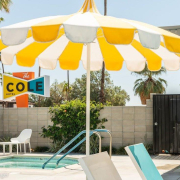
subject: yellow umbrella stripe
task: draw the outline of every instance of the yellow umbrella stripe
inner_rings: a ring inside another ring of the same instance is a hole
[[[125,45],[129,44],[133,41],[136,28],[128,23],[121,20],[117,18],[105,16],[100,16],[96,14],[93,14],[94,18],[96,19],[100,26],[103,31],[102,35],[105,36],[106,39],[108,43],[113,44],[118,44]]]
[[[83,5],[79,11],[80,12],[86,13],[88,10],[88,7],[90,7],[90,10],[88,11],[92,12],[99,13],[99,11],[98,11],[96,6],[94,0],[85,0],[83,4]]]
[[[27,36],[27,38],[32,37],[32,32],[33,31],[29,30]]]
[[[164,47],[165,49],[165,46],[163,42],[162,41],[160,45]],[[176,55],[180,57],[180,54],[176,53]]]
[[[18,65],[23,66],[30,67],[34,66],[36,58],[47,48],[52,44],[55,42],[46,43],[42,43],[34,42],[28,46],[17,53],[16,57],[17,63]],[[64,34],[64,30],[62,29],[60,32],[59,36],[57,37],[59,38]]]
[[[95,0],[90,0],[90,4],[89,7],[90,5],[90,10],[89,11],[93,13],[93,12],[98,13],[99,13],[96,8],[94,1]]]
[[[33,26],[32,27],[33,39],[34,37],[35,41],[42,42],[48,42],[56,40],[58,38],[59,30],[60,32],[60,27],[63,23],[64,22],[72,16],[73,15],[69,15],[65,16],[61,16],[47,21],[45,21],[41,23],[39,23]]]
[[[105,64],[105,66],[107,70],[116,71],[120,70],[122,68],[124,59],[123,58],[119,52],[114,45],[112,45],[108,43],[107,42],[104,37],[99,37],[98,40],[102,54]]]
[[[60,27],[60,25],[55,25],[51,26],[46,26],[36,27],[32,27],[33,37],[36,40],[34,41],[41,42],[46,42],[55,41],[53,40],[57,39]]]
[[[0,40],[0,51],[7,47],[9,46],[4,45],[1,39]]]
[[[133,40],[132,44],[131,45],[138,51],[143,55],[148,63],[148,69],[152,71],[156,71],[160,69],[161,68],[161,64],[162,58],[149,49],[145,48],[141,45],[141,43],[136,40]]]
[[[108,43],[113,44],[118,44],[127,45],[131,43],[134,37],[134,30],[130,29],[117,29],[105,27],[102,27],[104,33],[104,37],[105,36]]]
[[[86,1],[86,3],[83,9],[83,13],[87,12],[88,7],[89,3],[89,1]]]
[[[100,14],[95,4],[94,0],[92,0],[94,11],[95,9],[95,12]]]
[[[48,43],[43,43],[41,44],[37,42],[34,42],[16,54],[16,57],[17,63],[19,66],[23,66],[30,67],[34,66],[36,59],[44,50],[52,44],[52,42]]]
[[[82,6],[79,11],[79,12],[83,10],[85,6],[85,4],[88,2],[86,1],[85,0]]]
[[[174,53],[178,52],[179,54],[180,50],[180,46],[178,46],[180,43],[180,39],[173,37],[169,37],[164,35],[164,37],[163,35],[164,39],[165,45],[168,50],[172,52],[176,52]]]
[[[70,41],[69,41],[68,45],[67,45],[62,53],[59,58],[59,63],[61,68],[65,70],[76,70],[79,66],[79,62],[81,59],[83,48],[83,44],[78,43],[74,43]]]

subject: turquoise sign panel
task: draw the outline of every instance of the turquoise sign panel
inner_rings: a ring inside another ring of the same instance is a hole
[[[151,158],[144,146],[143,144],[136,144],[138,145],[129,146],[129,149],[134,157],[136,161],[140,168],[147,180],[163,180],[163,179],[158,171]]]
[[[44,77],[40,77],[42,78],[35,79],[28,82],[28,92],[35,93],[40,95],[44,95]]]

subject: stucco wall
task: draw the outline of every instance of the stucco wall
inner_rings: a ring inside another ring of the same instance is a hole
[[[40,108],[10,108],[0,109],[0,118],[1,116],[0,122],[1,126],[0,131],[0,135],[3,136],[10,135],[15,137],[24,129],[29,128],[33,130],[31,141],[31,145],[33,149],[35,147],[38,146],[48,146],[49,144],[49,140],[41,137],[39,133],[43,132],[41,130],[42,125],[43,126],[46,126],[52,124],[50,118],[50,116],[48,112],[48,108],[44,107]]]
[[[105,123],[106,130],[107,128],[112,132],[113,140],[113,147],[119,147],[123,145],[126,145],[143,142],[146,135],[147,135],[147,141],[152,144],[153,138],[153,117],[152,100],[147,100],[147,106],[134,106],[130,107],[126,106],[124,107],[118,106],[120,107],[105,107],[101,112],[100,118],[107,118],[109,122]],[[51,125],[52,123],[50,119],[50,115],[48,112],[48,108],[8,108],[6,109],[0,109],[0,136],[2,137],[7,135],[11,135],[15,137],[25,128],[31,128],[33,131],[32,135],[31,142],[33,148],[37,146],[48,146],[50,143],[50,141],[41,137],[40,138],[41,128],[43,126]],[[102,139],[103,145],[109,145],[109,136],[105,133],[101,135],[105,138]]]
[[[106,129],[108,129],[112,132],[113,140],[113,145],[114,147],[118,147],[131,144],[145,142],[152,143],[153,141],[153,113],[152,102],[153,101],[149,100],[147,102],[147,106],[142,106],[122,107],[108,107],[104,108],[101,112],[101,117],[105,117],[109,120],[105,125]],[[105,134],[101,135],[105,137],[102,141],[104,145],[108,145],[109,143],[109,138],[107,134]]]

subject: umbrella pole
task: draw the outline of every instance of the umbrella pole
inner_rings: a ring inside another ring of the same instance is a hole
[[[86,79],[87,77],[86,82],[86,156],[89,156],[90,154],[90,136],[89,138],[90,130],[90,44],[91,43],[87,44],[87,75]]]

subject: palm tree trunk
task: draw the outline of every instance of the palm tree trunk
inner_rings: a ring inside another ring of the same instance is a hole
[[[69,70],[67,70],[67,81],[68,85],[67,90],[67,101],[70,101],[69,96],[69,88],[70,90],[69,85]]]
[[[108,15],[107,14],[107,0],[104,0],[104,16]]]
[[[103,60],[102,74],[101,77],[101,84],[100,97],[100,101],[103,105],[105,103],[105,99],[104,88],[105,74],[105,64]],[[104,16],[108,15],[107,14],[107,0],[104,0]]]

